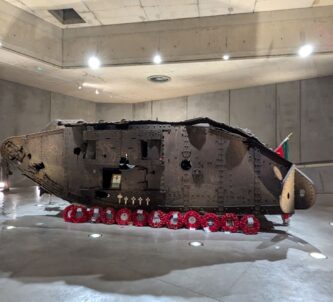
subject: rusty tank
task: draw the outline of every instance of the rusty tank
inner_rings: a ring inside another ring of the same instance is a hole
[[[315,203],[315,190],[313,182],[292,163],[281,157],[262,143],[248,131],[219,123],[208,118],[199,118],[180,122],[138,121],[104,122],[95,123],[58,121],[55,129],[7,139],[1,146],[1,156],[44,190],[72,203],[89,207],[111,208],[116,211],[129,209],[128,215],[138,210],[138,214],[148,213],[173,213],[170,219],[177,219],[176,213],[195,212],[203,215],[210,213],[217,215],[232,213],[241,219],[243,215],[293,214],[295,210],[308,209]]]

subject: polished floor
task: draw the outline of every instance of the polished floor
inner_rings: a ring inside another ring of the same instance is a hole
[[[299,211],[293,218],[289,227],[276,226],[274,231],[251,236],[242,234],[206,233],[202,231],[177,230],[125,227],[114,225],[64,223],[58,212],[68,204],[53,196],[38,197],[36,187],[13,189],[7,194],[0,193],[0,302],[41,301],[130,301],[222,301],[226,302],[253,301],[307,301],[333,301],[333,203],[319,201],[313,209],[306,211]],[[313,252],[324,254],[327,259],[316,259],[311,256]],[[192,241],[201,241],[203,246],[193,247],[188,244]],[[98,238],[88,237],[95,232],[103,235]],[[275,216],[269,218],[278,223],[280,218]]]

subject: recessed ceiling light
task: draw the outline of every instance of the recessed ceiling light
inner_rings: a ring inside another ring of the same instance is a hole
[[[324,254],[316,252],[312,252],[311,254],[310,252],[310,256],[316,259],[321,260],[323,259],[327,259],[327,255],[326,257]]]
[[[189,245],[193,247],[199,247],[205,245],[201,242],[197,241],[193,241],[189,242]]]
[[[78,90],[82,90],[82,85],[79,85],[78,88]]]
[[[100,93],[98,89],[96,89],[95,92],[96,95],[99,95]]]
[[[228,54],[224,54],[223,56],[223,60],[229,60],[230,59],[230,55]]]
[[[0,42],[0,47],[4,46],[3,45],[1,41]]]
[[[102,234],[96,233],[92,233],[94,234],[89,234],[89,237],[92,238],[98,238],[102,237]]]
[[[153,59],[153,62],[156,64],[161,64],[162,63],[162,59],[160,55],[158,54],[156,54]]]
[[[37,69],[38,71],[42,71],[44,69],[42,67],[38,66]]]
[[[314,47],[310,44],[306,44],[299,48],[298,53],[299,56],[305,58],[303,57],[307,57],[309,56],[313,53]]]
[[[147,78],[148,80],[153,82],[156,83],[164,83],[169,81],[172,79],[168,76],[164,75],[152,75]]]
[[[91,69],[95,69],[94,70],[99,68],[101,66],[101,62],[100,59],[94,56],[93,56],[89,58],[88,61],[88,65]]]
[[[13,226],[9,225],[10,226],[6,226],[7,231],[8,230],[14,229],[17,227]]]

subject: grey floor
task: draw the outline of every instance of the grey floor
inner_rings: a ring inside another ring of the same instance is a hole
[[[59,216],[59,210],[65,207],[67,203],[55,197],[44,196],[39,199],[36,188],[12,189],[9,194],[0,193],[0,302],[19,301],[162,301],[280,301],[333,301],[333,206],[320,201],[312,210],[298,212],[293,218],[290,227],[278,227],[272,232],[249,236],[240,234],[208,233],[197,231],[123,227],[115,225],[74,224],[66,223]],[[325,254],[329,258],[322,260],[317,260],[310,256],[311,251]],[[192,247],[187,243],[197,240],[203,242],[204,246]],[[102,237],[95,239],[88,236],[92,233],[101,233]],[[279,217],[272,216],[272,220],[279,222]]]

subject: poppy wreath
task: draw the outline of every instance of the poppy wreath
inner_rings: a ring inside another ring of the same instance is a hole
[[[178,211],[170,211],[170,212],[166,214],[165,218],[165,222],[168,228],[173,229],[178,229],[182,227],[184,222],[183,223],[183,218],[182,214]]]
[[[239,220],[237,215],[233,213],[227,213],[221,216],[221,227],[223,231],[228,232],[235,233],[238,231],[240,224]]]
[[[121,209],[117,211],[116,218],[116,220],[117,224],[122,225],[128,225],[132,223],[131,217],[132,219],[132,213],[130,209],[125,208],[121,208]]]
[[[159,210],[153,210],[155,211],[151,211],[148,217],[148,223],[150,227],[156,228],[160,228],[164,226],[166,222],[166,215],[163,211]]]
[[[141,209],[138,209],[132,213],[132,219],[133,225],[140,227],[147,225],[148,213],[145,211]]]
[[[73,223],[82,223],[87,222],[89,218],[89,214],[86,208],[82,206],[74,206],[74,207],[70,213],[71,218]]]
[[[219,217],[216,214],[212,213],[206,213],[201,219],[201,224],[204,230],[208,230],[207,229],[211,232],[216,232],[220,230],[221,225]]]
[[[114,208],[110,207],[109,207],[104,210],[104,214],[102,218],[103,219],[102,222],[106,224],[114,224],[116,221],[116,210]]]
[[[65,222],[73,222],[71,216],[71,212],[75,206],[74,205],[70,205],[68,206],[63,210],[62,215]]]
[[[240,223],[240,227],[242,230],[244,234],[253,235],[251,234],[256,234],[259,232],[260,228],[260,224],[259,220],[253,215],[251,214],[249,215],[245,215],[241,218]],[[249,220],[252,220],[252,223],[249,223]]]
[[[104,220],[105,213],[104,209],[100,207],[91,207],[89,211],[89,221],[93,223],[102,223],[105,219]]]
[[[186,227],[186,228],[191,229],[199,229],[201,226],[201,221],[202,219],[200,214],[196,211],[191,210],[191,211],[186,212],[184,215],[184,223]]]

